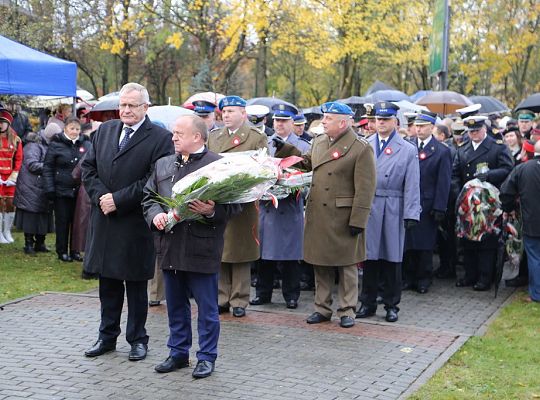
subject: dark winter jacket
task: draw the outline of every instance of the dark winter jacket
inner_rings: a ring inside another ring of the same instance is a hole
[[[81,134],[78,139],[74,143],[65,136],[63,132],[54,136],[51,141],[45,158],[43,170],[44,186],[45,192],[49,198],[58,197],[67,197],[76,198],[80,184],[75,181],[72,176],[72,171],[89,149],[91,144],[90,140],[85,136]]]
[[[48,202],[43,189],[43,179],[42,175],[43,169],[43,164],[47,150],[47,146],[46,142],[39,134],[30,132],[27,136],[27,144],[23,150],[23,163],[17,179],[17,182],[14,203],[17,208],[25,211],[37,213],[44,213],[48,211]]]

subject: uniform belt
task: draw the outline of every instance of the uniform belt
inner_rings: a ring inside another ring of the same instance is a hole
[[[384,197],[403,197],[403,192],[398,190],[384,189],[376,189],[375,196]]]

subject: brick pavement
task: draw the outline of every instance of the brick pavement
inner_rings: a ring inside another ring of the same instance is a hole
[[[79,295],[48,293],[5,305],[0,314],[0,335],[2,342],[0,357],[0,399],[241,399],[329,400],[344,399],[398,399],[420,383],[462,345],[468,336],[473,335],[514,291],[503,287],[497,299],[493,299],[493,292],[477,293],[468,288],[454,288],[453,282],[437,280],[427,296],[404,291],[399,321],[394,324],[384,323],[384,309],[380,308],[376,317],[361,321],[352,329],[339,328],[337,320],[317,325],[307,325],[304,320],[312,311],[313,293],[302,292],[299,309],[286,310],[279,290],[274,291],[273,304],[249,308],[246,318],[238,319],[228,315],[222,316],[222,327],[216,371],[209,379],[197,380],[191,379],[191,368],[161,375],[153,372],[153,366],[166,357],[167,320],[164,306],[151,309],[147,325],[150,337],[150,349],[146,361],[130,362],[126,359],[130,347],[121,336],[115,352],[93,359],[84,358],[83,351],[96,340],[99,317],[99,302],[95,294]]]

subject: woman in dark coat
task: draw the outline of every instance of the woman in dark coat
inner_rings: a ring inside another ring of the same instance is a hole
[[[72,174],[74,168],[90,148],[90,141],[86,136],[82,135],[80,121],[76,118],[69,117],[65,122],[64,132],[56,135],[52,139],[45,159],[43,173],[46,194],[48,198],[54,200],[56,235],[56,249],[59,259],[65,262],[82,261],[80,254],[72,249],[68,253],[68,246],[73,229],[73,219],[78,191],[80,184],[73,179]]]
[[[37,252],[47,252],[49,251],[45,244],[45,238],[47,233],[54,232],[54,226],[52,214],[52,210],[46,197],[43,188],[43,180],[42,175],[43,169],[43,165],[48,146],[46,141],[40,134],[30,132],[26,137],[26,145],[23,150],[24,154],[23,159],[23,163],[18,178],[14,201],[16,208],[15,224],[18,229],[24,231],[25,242],[24,251],[26,254],[33,255]]]

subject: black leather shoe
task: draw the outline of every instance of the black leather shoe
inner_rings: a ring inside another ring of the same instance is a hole
[[[464,287],[473,286],[474,284],[474,282],[466,279],[460,279],[455,283],[456,287]]]
[[[233,307],[233,316],[236,317],[241,318],[239,317],[244,317],[246,314],[245,308],[241,307]]]
[[[71,256],[71,259],[78,262],[82,262],[83,261],[83,257],[77,252],[73,252],[75,253],[71,253],[70,258]]]
[[[249,301],[250,306],[251,305],[260,305],[267,304],[271,302],[270,299],[266,299],[259,296],[258,296]]]
[[[106,342],[101,339],[100,339],[96,341],[96,342],[91,348],[84,353],[86,357],[96,357],[115,350],[116,348],[116,343],[114,342]]]
[[[60,254],[58,255],[58,259],[64,262],[71,262],[73,261],[71,257],[67,254],[63,253],[65,254]]]
[[[153,307],[160,306],[161,302],[159,301],[152,300],[150,301],[149,302],[149,307]]]
[[[226,306],[219,306],[218,304],[218,314],[223,314],[229,312],[230,307]]]
[[[298,306],[298,301],[293,299],[286,301],[286,308],[291,309],[296,309]]]
[[[355,322],[353,318],[349,316],[342,316],[340,320],[340,326],[343,328],[349,328],[354,326]]]
[[[197,379],[205,378],[211,375],[214,370],[214,363],[209,361],[203,360],[199,360],[192,374],[193,377]]]
[[[393,308],[389,308],[386,313],[385,320],[388,322],[396,322],[398,319],[398,313],[397,309]]]
[[[365,318],[373,316],[376,314],[376,308],[369,307],[364,305],[362,305],[358,312],[356,314],[356,318]]]
[[[136,343],[131,346],[131,349],[128,357],[130,361],[137,361],[142,360],[146,358],[148,346],[146,344],[140,343]]]
[[[170,356],[161,363],[155,366],[155,371],[159,373],[168,373],[174,371],[178,369],[189,367],[189,359],[176,359]]]
[[[482,282],[478,282],[473,286],[473,290],[478,291],[486,291],[490,290],[490,285]]]
[[[428,291],[428,287],[420,286],[415,290],[420,294],[426,294]]]
[[[309,316],[306,321],[309,324],[316,324],[324,322],[330,321],[330,318],[326,317],[321,314],[317,312],[315,312]]]

